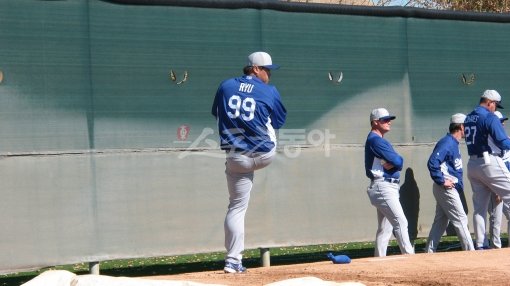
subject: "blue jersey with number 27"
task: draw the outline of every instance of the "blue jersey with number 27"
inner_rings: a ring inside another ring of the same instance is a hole
[[[491,150],[488,140],[489,136],[491,136],[495,145],[502,150],[510,150],[510,140],[506,134],[505,130],[498,117],[486,108],[481,106],[478,106],[470,113],[467,116],[464,123],[465,131],[465,139],[469,155],[476,155],[481,156],[483,152],[487,151],[489,154],[496,150]]]
[[[222,82],[217,90],[212,107],[212,113],[217,119],[220,138],[221,149],[228,150],[255,152],[267,152],[273,149],[276,145],[276,138],[275,129],[281,128],[285,122],[286,118],[286,110],[281,101],[280,94],[274,86],[265,83],[255,76],[245,75],[245,76],[229,79]]]

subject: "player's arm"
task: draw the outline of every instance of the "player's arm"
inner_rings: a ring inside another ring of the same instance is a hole
[[[444,159],[442,153],[437,151],[439,150],[434,149],[434,152],[431,154],[427,163],[428,171],[429,169],[430,176],[435,183],[439,185],[443,185],[444,183],[444,179],[440,166]]]
[[[403,167],[403,159],[393,148],[388,141],[384,140],[385,139],[379,138],[377,144],[374,144],[374,153],[378,155],[382,159],[385,161],[384,166],[385,170],[392,171],[401,171]]]
[[[450,180],[445,178],[441,170],[441,165],[446,159],[449,152],[447,146],[440,141],[435,147],[433,151],[428,160],[427,165],[430,175],[433,181],[437,184],[441,186],[445,186],[447,188],[453,188],[455,184]]]
[[[510,140],[503,126],[498,117],[494,115],[488,118],[488,122],[491,128],[489,128],[491,137],[494,139],[494,144],[495,142],[496,146],[502,150],[510,150]]]
[[[271,122],[273,128],[277,129],[281,128],[284,124],[286,120],[287,111],[282,102],[279,94],[277,90],[273,87],[274,100],[273,103],[273,109],[271,115],[270,114]]]
[[[221,87],[217,90],[215,97],[213,101],[211,112],[214,117],[217,118],[218,116],[218,111],[219,101],[221,97],[221,95],[220,91]]]

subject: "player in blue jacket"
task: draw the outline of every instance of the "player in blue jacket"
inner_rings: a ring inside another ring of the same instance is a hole
[[[377,257],[386,256],[388,245],[392,232],[395,236],[402,254],[413,254],[414,250],[409,239],[408,228],[408,223],[399,200],[399,192],[400,172],[403,167],[403,159],[393,148],[389,141],[382,137],[391,130],[391,120],[396,119],[384,108],[377,108],[372,111],[370,115],[371,130],[367,137],[365,148],[365,165],[366,175],[371,181],[367,191],[371,204],[377,209],[378,223],[378,229],[376,235],[374,255]]]
[[[269,166],[276,154],[276,136],[275,131],[284,125],[286,118],[286,110],[281,100],[280,95],[276,88],[269,83],[272,70],[280,67],[272,63],[270,55],[264,52],[256,52],[249,55],[247,66],[243,68],[244,76],[229,79],[222,82],[217,90],[212,107],[212,113],[217,120],[221,149],[226,151],[226,175],[229,194],[229,204],[224,223],[226,256],[224,269],[225,273],[243,273],[247,270],[242,264],[242,252],[244,248],[244,227],[245,217],[253,184],[254,171]]]
[[[434,182],[433,187],[433,194],[436,200],[436,207],[435,216],[427,241],[425,251],[430,253],[436,251],[441,238],[447,227],[449,222],[452,224],[456,232],[463,250],[474,250],[474,246],[468,226],[468,219],[463,207],[459,192],[463,192],[463,170],[461,154],[459,148],[459,142],[464,136],[464,123],[466,116],[460,112],[451,117],[448,134],[438,141],[428,161],[427,166],[431,177]]]
[[[494,193],[491,193],[491,197],[489,203],[489,239],[490,245],[487,245],[487,247],[494,248],[501,248],[502,246],[500,234],[501,234],[501,229],[502,219],[503,213],[508,220],[507,230],[510,230],[510,205],[506,202],[502,202],[500,197]],[[501,157],[507,168],[510,170],[510,151],[506,151],[502,152],[494,143],[492,139],[489,136],[489,145],[491,149],[496,155]],[[495,111],[494,114],[499,118],[502,125],[505,125],[505,121],[508,120],[508,117],[504,117],[502,113],[498,111]]]
[[[479,105],[472,112],[467,115],[465,122],[465,140],[470,158],[467,165],[467,175],[472,187],[473,195],[473,224],[476,238],[475,249],[482,249],[484,246],[486,221],[491,192],[495,193],[502,198],[503,201],[510,202],[510,172],[506,167],[501,157],[494,153],[489,144],[489,137],[492,138],[494,145],[502,151],[510,150],[510,141],[499,119],[493,112],[498,108],[502,108],[500,94],[494,90],[486,90],[481,96]]]

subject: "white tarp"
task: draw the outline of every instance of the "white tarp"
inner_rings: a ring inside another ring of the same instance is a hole
[[[84,275],[76,275],[68,271],[62,270],[50,270],[43,273],[29,281],[21,285],[22,286],[103,286],[207,286],[219,286],[222,284],[209,284],[187,281],[156,280],[137,278],[119,277],[115,277],[100,275],[94,275],[90,274]],[[295,278],[276,282],[265,285],[268,286],[307,286],[311,285],[318,286],[364,286],[364,284],[356,282],[340,282],[324,281],[315,277],[305,277],[301,278]]]

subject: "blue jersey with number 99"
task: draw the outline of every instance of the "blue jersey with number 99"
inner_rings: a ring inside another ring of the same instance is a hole
[[[265,83],[257,77],[249,75],[245,76],[229,79],[222,82],[217,90],[212,107],[212,113],[217,119],[220,138],[221,149],[226,150],[250,152],[267,152],[273,149],[276,145],[276,138],[275,129],[281,128],[285,122],[286,118],[286,110],[281,101],[280,94],[274,86]]]

